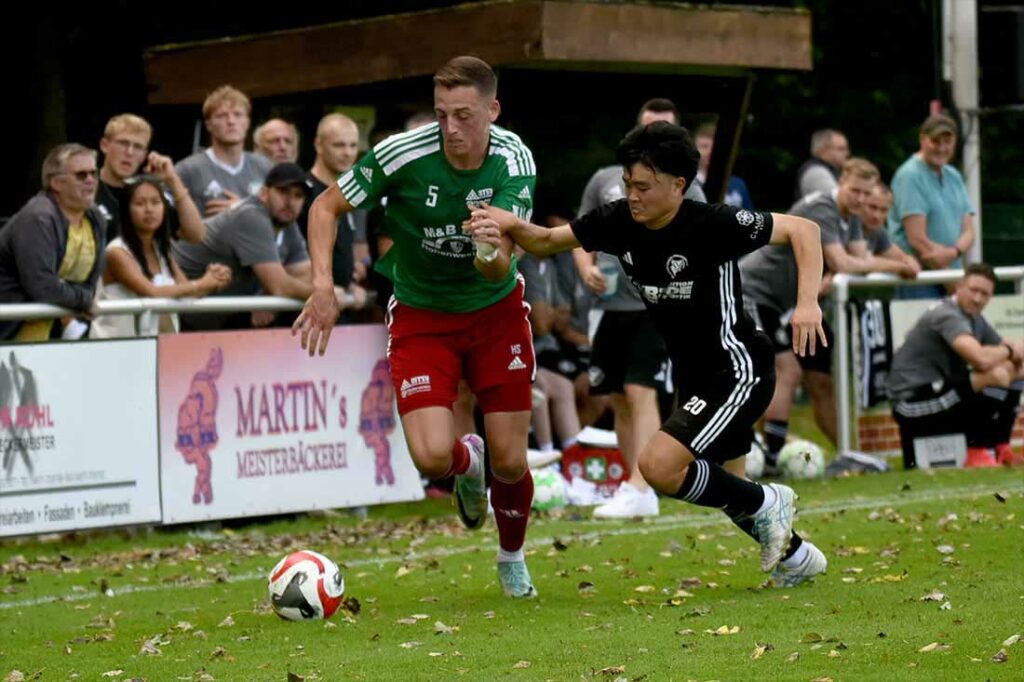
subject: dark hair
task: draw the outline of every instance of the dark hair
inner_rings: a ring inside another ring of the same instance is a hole
[[[674,102],[666,98],[653,98],[643,104],[638,113],[637,122],[645,111],[649,111],[657,113],[671,113],[677,123],[680,119],[679,112]]]
[[[495,97],[497,90],[497,76],[488,64],[479,58],[468,56],[460,56],[450,60],[437,71],[434,77],[434,84],[449,89],[460,86],[474,86],[480,94],[491,97]]]
[[[992,266],[986,263],[972,263],[965,268],[964,279],[973,275],[985,277],[991,281],[993,285],[997,284],[997,280],[996,275]]]
[[[663,121],[657,121],[645,126],[636,126],[620,143],[616,152],[616,159],[627,171],[635,164],[640,163],[655,172],[663,172],[684,179],[688,189],[696,175],[700,157],[689,131],[685,128]]]
[[[170,222],[171,208],[166,195],[165,189],[160,180],[153,176],[136,176],[127,183],[124,199],[120,206],[121,220],[121,238],[139,263],[147,279],[153,280],[154,274],[150,271],[142,245],[131,216],[131,203],[136,192],[142,187],[148,185],[153,187],[157,190],[164,208],[164,217],[153,238],[158,255],[170,264]]]

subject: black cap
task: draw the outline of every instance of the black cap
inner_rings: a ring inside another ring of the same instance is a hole
[[[307,179],[305,170],[297,164],[288,162],[284,162],[273,166],[267,175],[264,182],[265,186],[270,187],[282,187],[294,185],[306,185]]]

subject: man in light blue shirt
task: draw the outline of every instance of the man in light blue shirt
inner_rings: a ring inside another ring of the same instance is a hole
[[[959,268],[963,266],[962,257],[974,241],[973,212],[962,176],[949,162],[955,152],[957,129],[954,120],[943,114],[927,117],[920,130],[920,150],[900,166],[892,180],[894,202],[888,215],[887,230],[896,244],[919,259],[925,269]]]

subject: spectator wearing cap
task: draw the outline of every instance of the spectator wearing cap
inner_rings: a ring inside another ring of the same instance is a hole
[[[963,267],[962,257],[974,242],[973,210],[961,174],[949,163],[955,152],[958,131],[956,124],[947,114],[930,115],[920,127],[919,150],[899,167],[891,183],[894,199],[887,220],[887,230],[896,244],[919,260],[926,270]],[[935,295],[936,291],[926,291],[927,296]],[[918,290],[934,288],[921,286]]]
[[[232,270],[231,284],[215,294],[221,296],[250,296],[262,293],[305,301],[312,292],[311,270],[306,243],[296,223],[305,201],[306,172],[295,163],[282,163],[273,167],[266,177],[263,188],[256,195],[247,198],[208,221],[206,234],[200,244],[175,243],[172,253],[188,279],[201,278],[210,263],[222,263]],[[229,313],[225,315],[181,315],[181,327],[186,330],[247,328],[254,325],[255,319],[248,314]],[[344,290],[336,288],[340,305],[344,304]]]
[[[27,202],[11,219],[0,233],[0,303],[47,303],[74,310],[90,320],[95,314],[94,298],[96,284],[104,265],[104,247],[106,243],[106,221],[94,204],[98,182],[98,173],[95,151],[79,144],[69,143],[57,146],[48,153],[42,165],[42,191]],[[53,328],[53,319],[28,321],[0,321],[0,340],[43,341],[48,339]]]

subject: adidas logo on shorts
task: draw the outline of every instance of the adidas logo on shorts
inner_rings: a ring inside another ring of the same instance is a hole
[[[513,359],[508,366],[508,370],[517,370],[526,369],[527,367],[526,363],[517,355]]]

